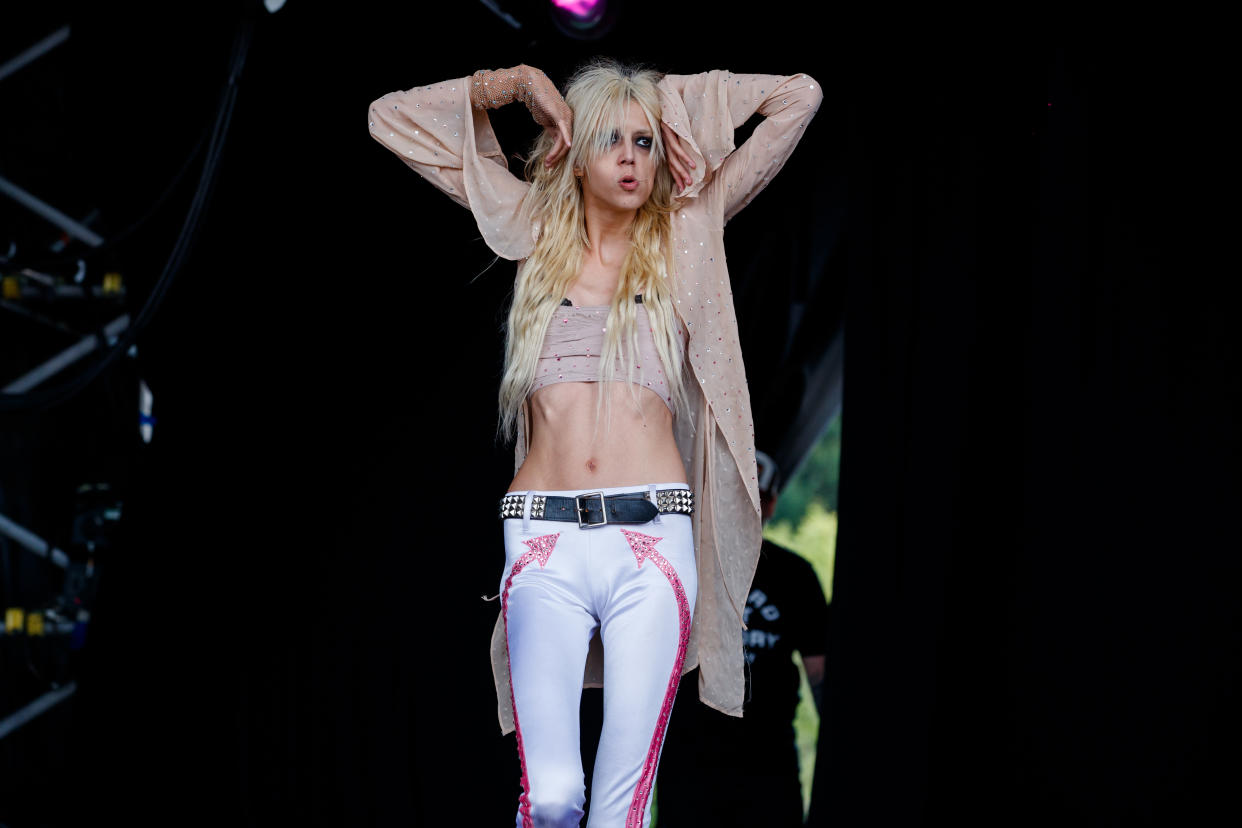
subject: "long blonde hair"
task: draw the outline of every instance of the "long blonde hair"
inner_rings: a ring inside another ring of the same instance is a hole
[[[599,382],[612,381],[619,352],[635,405],[634,358],[638,351],[635,294],[642,294],[657,352],[674,401],[674,410],[685,410],[682,343],[677,334],[673,296],[672,213],[676,206],[672,176],[667,167],[659,122],[661,113],[657,84],[662,75],[650,69],[625,66],[610,59],[598,58],[578,70],[567,84],[564,99],[573,112],[572,146],[566,156],[549,170],[542,161],[554,146],[555,136],[546,129],[536,141],[526,161],[525,174],[530,183],[531,214],[540,229],[532,252],[519,270],[506,329],[505,365],[499,393],[500,432],[511,440],[515,433],[518,414],[533,385],[542,342],[554,312],[583,267],[583,251],[589,247],[581,183],[572,170],[587,167],[610,148],[614,130],[620,128],[631,100],[642,108],[652,133],[655,177],[651,196],[637,212],[630,231],[631,245],[622,264],[620,278],[610,306],[600,363]],[[597,401],[610,398],[599,385]],[[597,404],[596,423],[598,428],[600,408]]]

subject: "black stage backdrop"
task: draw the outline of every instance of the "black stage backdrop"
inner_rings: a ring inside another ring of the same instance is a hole
[[[729,228],[729,253],[756,409],[771,409],[788,333],[771,296],[812,294],[805,338],[823,343],[843,323],[848,332],[841,513],[827,692],[811,819],[817,825],[1179,824],[1221,806],[1238,769],[1238,534],[1236,523],[1236,353],[1226,335],[1234,308],[1220,299],[1193,237],[1215,232],[1198,193],[1214,116],[1192,81],[1213,76],[1213,56],[1154,39],[1061,50],[1018,38],[972,43],[861,41],[864,22],[769,7],[740,10],[629,0],[613,34],[593,44],[565,40],[529,4],[502,3],[528,24],[518,33],[478,3],[320,5],[293,1],[275,16],[260,14],[206,227],[156,321],[140,340],[140,366],[156,394],[157,440],[133,449],[124,548],[108,568],[73,721],[67,794],[52,789],[11,824],[93,822],[106,813],[135,824],[492,825],[512,821],[519,787],[514,738],[499,736],[487,648],[502,557],[493,505],[512,475],[512,452],[491,440],[511,263],[492,261],[469,217],[368,137],[362,110],[381,93],[526,61],[558,80],[597,52],[677,71],[808,72],[825,85],[825,102],[785,171]],[[101,4],[74,12],[77,47],[58,106],[91,142],[74,160],[92,187],[123,192],[138,207],[170,177],[210,120],[233,31],[232,11],[134,10]],[[159,265],[185,202],[171,204],[130,260]],[[502,145],[512,155],[535,134],[524,109],[494,113]],[[771,429],[792,416],[778,405]]]

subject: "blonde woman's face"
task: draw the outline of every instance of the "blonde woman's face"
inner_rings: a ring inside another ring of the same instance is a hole
[[[656,169],[653,158],[655,137],[652,133],[642,108],[636,102],[630,101],[624,122],[613,134],[610,149],[588,165],[582,178],[584,200],[587,207],[612,211],[637,210],[647,201],[653,189]]]

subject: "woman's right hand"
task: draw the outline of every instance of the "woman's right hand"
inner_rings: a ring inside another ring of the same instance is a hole
[[[571,146],[572,118],[572,113],[569,121],[562,119],[555,121],[554,128],[556,135],[554,145],[544,159],[545,166],[550,168],[564,158]]]
[[[526,105],[536,123],[555,133],[554,146],[545,159],[545,165],[550,166],[563,158],[571,145],[573,114],[554,84],[540,69],[523,64],[512,68],[492,71],[480,70],[474,73],[470,93],[473,106],[477,109],[491,109],[515,99]]]
[[[565,156],[572,145],[572,128],[573,114],[555,86],[545,73],[536,68],[522,65],[525,71],[526,89],[527,94],[523,98],[536,122],[554,133],[555,138],[554,145],[545,158],[544,162],[546,167],[551,167]]]

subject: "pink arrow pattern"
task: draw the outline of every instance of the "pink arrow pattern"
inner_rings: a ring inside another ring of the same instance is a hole
[[[662,707],[639,781],[632,799],[626,822],[626,828],[641,828],[644,814],[652,790],[663,740],[674,701],[689,641],[691,626],[691,616],[685,591],[680,579],[671,563],[654,547],[662,538],[622,529],[621,530],[635,556],[640,570],[644,561],[649,560],[663,572],[671,585],[678,606],[679,618],[679,640],[677,654]]]
[[[538,561],[541,569],[545,566],[554,548],[560,533],[556,533],[522,541],[529,548],[515,563],[506,581],[502,595],[502,604],[505,627],[506,661],[509,660],[507,613],[509,604],[509,591],[515,577],[532,561]],[[533,823],[529,798],[529,781],[521,731],[513,688],[512,675],[510,668],[509,684],[521,770],[521,783],[523,792],[520,798],[519,811],[522,817],[522,828],[533,828]]]

